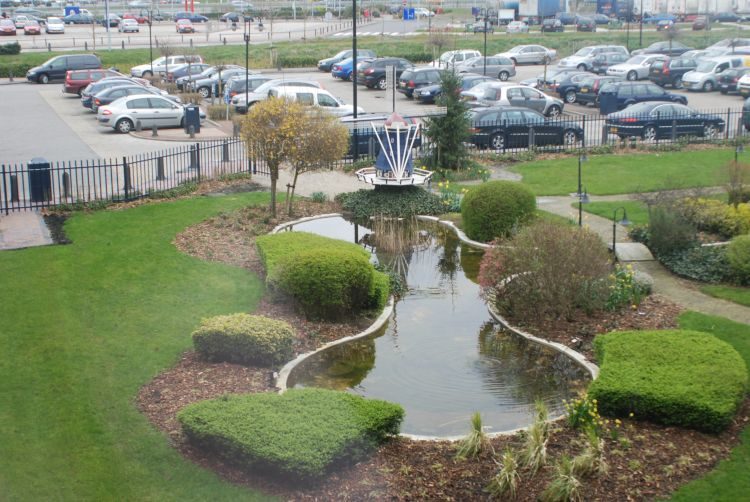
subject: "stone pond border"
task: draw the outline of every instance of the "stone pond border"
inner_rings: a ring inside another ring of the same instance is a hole
[[[276,386],[281,394],[287,390],[287,382],[292,370],[303,361],[317,353],[338,345],[369,336],[386,324],[394,309],[394,298],[390,297],[386,306],[376,320],[366,329],[360,333],[327,343],[313,351],[301,354],[283,366],[276,379]],[[587,360],[584,355],[560,343],[549,341],[525,332],[511,325],[488,305],[488,311],[493,318],[505,328],[517,335],[530,341],[550,348],[565,355],[575,361],[591,374],[592,379],[596,379],[599,374],[599,367]],[[472,240],[452,222],[433,216],[418,215],[417,220],[434,222],[452,229],[463,243],[482,249],[490,249],[492,245]],[[275,234],[289,227],[313,220],[336,217],[343,217],[342,213],[330,213],[306,217],[278,225],[270,233]],[[401,433],[399,435],[408,439],[426,441],[457,441],[466,436],[426,436]],[[490,437],[513,435],[528,428],[523,427],[510,430],[486,433]],[[554,422],[561,419],[566,415],[559,415],[548,420]]]

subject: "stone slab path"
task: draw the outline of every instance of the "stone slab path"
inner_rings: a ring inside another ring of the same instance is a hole
[[[25,212],[16,212],[0,216],[0,250],[20,249],[29,247],[49,245],[53,243],[50,233],[40,213],[35,211],[27,211]]]

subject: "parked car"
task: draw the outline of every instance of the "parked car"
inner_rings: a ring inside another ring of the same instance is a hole
[[[605,83],[600,89],[599,94],[599,101],[600,113],[606,115],[623,109],[632,104],[649,101],[668,101],[687,105],[687,98],[683,95],[677,94],[666,91],[661,87],[653,83],[622,81]]]
[[[742,111],[742,123],[746,131],[750,131],[750,98],[744,100]]]
[[[737,83],[737,91],[743,98],[747,98],[750,94],[750,74],[746,74],[739,79]]]
[[[65,30],[65,24],[61,18],[55,17],[50,17],[46,19],[45,32],[48,34],[64,34]]]
[[[638,55],[632,57],[624,63],[611,66],[607,69],[606,74],[623,78],[630,81],[640,80],[648,78],[651,64],[656,61],[665,59],[667,56],[659,55]]]
[[[577,20],[577,15],[573,13],[567,12],[558,12],[554,17],[559,20],[563,25],[575,25]]]
[[[430,67],[425,68],[416,68],[406,69],[400,76],[397,82],[397,86],[396,90],[409,98],[413,98],[416,90],[426,86],[434,85],[440,83],[443,70]]]
[[[85,69],[83,70],[71,70],[66,73],[65,80],[63,87],[64,93],[75,94],[81,96],[83,89],[93,82],[96,82],[107,77],[119,77],[126,78],[125,76],[116,71],[109,69]]]
[[[711,139],[723,131],[725,127],[725,122],[723,118],[717,115],[701,113],[684,105],[670,102],[659,101],[635,104],[622,111],[613,113],[607,116],[605,124],[609,133],[617,135],[621,138],[636,137],[649,141],[658,139],[685,136],[696,136]]]
[[[676,31],[676,29],[675,22],[671,20],[661,20],[656,23],[656,30],[659,31]]]
[[[477,50],[464,49],[462,50],[454,50],[445,52],[440,56],[438,60],[431,63],[431,66],[444,67],[449,67],[449,68],[462,63],[467,60],[476,57],[480,57],[482,54]]]
[[[164,97],[156,96],[135,95],[120,98],[109,105],[98,108],[97,119],[101,126],[112,128],[121,133],[128,133],[135,129],[136,121],[140,121],[141,126],[146,130],[154,126],[158,128],[179,127],[184,127],[185,107]],[[205,113],[200,111],[200,120],[205,119]]]
[[[558,19],[543,19],[541,26],[541,32],[564,32],[564,27],[562,22]]]
[[[339,117],[353,115],[354,111],[353,105],[349,105],[332,95],[326,90],[318,88],[306,86],[302,87],[292,86],[279,86],[269,90],[269,97],[275,97],[297,102],[305,105],[318,107],[327,112]],[[357,107],[357,113],[364,113],[363,107]]]
[[[23,29],[25,25],[31,19],[25,15],[16,15],[13,20],[15,25],[16,29]]]
[[[732,12],[717,12],[710,17],[713,22],[731,22],[735,23],[740,22],[741,16]]]
[[[64,17],[62,19],[65,24],[94,24],[95,22],[94,17],[88,14],[79,13],[75,13]]]
[[[510,34],[517,33],[529,33],[529,26],[526,22],[520,21],[513,21],[508,24],[506,28],[506,32]]]
[[[197,74],[191,74],[180,77],[175,79],[178,90],[185,91],[192,89],[192,83],[195,81],[210,77],[218,72],[218,67],[214,66],[209,66],[201,72]]]
[[[107,26],[108,23],[110,27],[118,27],[122,19],[121,17],[115,14],[111,13],[110,13],[107,19],[103,18],[99,21],[102,26]],[[109,23],[106,22],[109,21]]]
[[[481,74],[491,76],[496,76],[500,81],[505,81],[516,75],[515,63],[509,58],[502,56],[491,56],[489,57],[478,57],[470,59],[455,67],[456,73],[470,73]]]
[[[575,99],[577,103],[585,106],[591,104],[598,108],[599,105],[599,91],[604,84],[622,80],[618,77],[597,75],[591,75],[589,74],[580,80],[576,89],[576,97]]]
[[[228,80],[226,88],[226,92],[230,99],[237,95],[242,94],[244,95],[247,89],[248,94],[252,92],[261,85],[272,80],[272,77],[259,74],[254,74],[250,73],[246,81],[245,76],[236,76]]]
[[[210,20],[205,16],[193,13],[187,12],[178,12],[174,14],[173,19],[176,22],[182,19],[186,19],[193,23],[205,23]]]
[[[592,66],[592,62],[597,55],[605,53],[613,53],[629,54],[627,50],[624,46],[610,45],[597,45],[580,48],[574,55],[561,59],[557,65],[559,69],[577,69],[580,71],[590,71]]]
[[[245,68],[233,65],[222,68],[219,72],[218,68],[207,77],[192,80],[190,84],[191,90],[201,95],[204,99],[217,94],[219,82],[221,81],[222,86],[231,78],[235,76],[240,76],[244,77],[247,72]],[[251,75],[256,72],[250,71]]]
[[[439,96],[442,95],[442,85],[439,83],[423,87],[414,93],[414,96],[417,101],[424,103],[434,103]],[[499,82],[495,78],[474,74],[464,73],[459,75],[460,83],[459,93],[461,91],[468,90],[481,83],[486,82]]]
[[[694,21],[692,25],[692,30],[694,31],[705,30],[709,26],[709,22],[707,21],[706,17],[699,17],[694,20]]]
[[[480,148],[490,148],[496,150],[503,150],[509,148],[525,148],[530,146],[530,138],[533,137],[534,146],[562,145],[571,146],[583,142],[584,132],[580,126],[571,122],[547,119],[541,114],[536,111],[520,107],[491,107],[470,110],[471,134],[469,141]]]
[[[118,27],[118,31],[122,33],[126,33],[139,32],[140,28],[138,22],[134,19],[122,19]]]
[[[228,12],[223,14],[219,17],[219,21],[229,23],[240,23],[242,17],[244,21],[244,17],[241,13],[235,12]]]
[[[667,13],[659,13],[651,16],[645,15],[643,19],[643,23],[648,24],[656,24],[660,21],[668,21],[677,22],[677,16]]]
[[[93,105],[93,96],[107,89],[127,85],[140,85],[133,79],[125,77],[107,77],[91,83],[80,92],[81,105],[85,108],[91,109]],[[141,85],[146,89],[147,85]]]
[[[23,30],[25,35],[41,35],[41,27],[39,23],[35,20],[30,20],[25,23]]]
[[[238,113],[246,113],[248,109],[258,102],[267,99],[270,90],[276,87],[283,86],[291,86],[316,87],[320,89],[321,85],[318,81],[303,79],[274,79],[264,83],[259,86],[252,92],[248,94],[240,93],[234,96],[231,100],[232,105]]]
[[[516,106],[533,109],[550,117],[557,117],[562,113],[564,105],[563,101],[545,94],[536,89],[520,85],[500,83],[484,83],[476,86],[470,90],[461,92],[461,96],[470,107],[485,106]]]
[[[11,36],[15,36],[17,33],[17,29],[13,20],[9,19],[0,19],[0,35]]]
[[[666,85],[670,85],[675,89],[679,89],[683,88],[682,77],[687,73],[696,69],[698,62],[696,59],[681,57],[677,57],[654,61],[651,65],[648,77],[650,81],[662,86]]]
[[[547,91],[556,92],[560,82],[571,75],[585,73],[574,68],[572,69],[554,69],[547,71],[546,76],[544,74],[540,75],[536,88]]]
[[[184,64],[188,62],[201,63],[204,61],[200,55],[176,55],[174,56],[165,57],[163,56],[158,58],[151,63],[144,64],[135,66],[131,68],[131,76],[136,77],[141,77],[145,78],[156,75],[161,75],[167,72],[169,68]]]
[[[44,84],[54,80],[63,80],[68,72],[72,70],[95,69],[101,68],[101,62],[97,56],[93,54],[72,54],[53,57],[41,65],[28,70],[26,76],[28,81]]]
[[[164,79],[168,82],[176,82],[176,80],[182,77],[196,75],[200,74],[211,66],[204,63],[184,63],[174,67],[170,67],[169,71],[164,74]],[[181,91],[183,89],[178,86]]]
[[[410,61],[402,58],[376,58],[360,66],[357,71],[357,84],[364,85],[369,88],[377,88],[384,91],[386,87],[386,67],[391,66],[395,67],[396,71],[396,78],[400,77],[405,70],[415,67]]]
[[[717,86],[721,93],[726,95],[731,92],[737,92],[738,90],[737,86],[739,81],[742,77],[750,72],[750,68],[732,68],[724,71],[717,75]]]
[[[147,12],[143,13],[138,14],[130,13],[125,13],[121,16],[123,20],[126,19],[131,19],[135,20],[139,24],[147,24],[149,21],[148,14]]]
[[[740,68],[750,66],[750,57],[737,55],[739,56],[725,56],[717,58],[701,60],[694,70],[683,75],[683,87],[688,90],[708,92],[715,90],[718,86],[717,75],[726,70],[732,68]]]
[[[592,19],[593,17],[593,19],[597,25],[605,25],[609,24],[610,20],[610,19],[607,15],[603,14],[593,14]]]
[[[588,72],[579,72],[575,73],[571,73],[565,74],[563,78],[556,82],[556,91],[562,100],[569,104],[575,103],[577,98],[576,94],[580,83],[586,79],[590,78],[592,74]]]
[[[582,17],[578,16],[576,23],[576,31],[581,32],[596,32],[596,24],[594,20],[590,18],[586,17]]]
[[[557,51],[553,49],[549,49],[540,45],[520,45],[512,48],[506,52],[497,54],[494,56],[506,57],[512,60],[516,64],[543,64],[548,63],[557,58]]]
[[[659,54],[673,57],[678,56],[686,52],[694,49],[674,40],[672,41],[662,41],[656,42],[643,49],[633,51],[630,55],[642,55]]]
[[[484,33],[484,32],[492,34],[494,33],[494,26],[488,21],[482,21],[473,24],[472,29],[473,33]]]
[[[347,58],[335,64],[332,67],[331,73],[332,77],[350,81],[352,79],[353,69],[353,58]],[[363,63],[370,61],[375,58],[367,57],[360,57],[359,54],[357,59],[359,67]]]
[[[188,19],[181,19],[175,22],[176,33],[195,33],[195,29],[193,23]]]
[[[97,114],[100,107],[108,105],[120,98],[133,95],[152,95],[164,97],[175,103],[181,103],[181,99],[177,96],[164,94],[157,88],[153,87],[146,87],[135,84],[126,84],[112,87],[102,90],[92,96],[91,110]]]
[[[707,46],[707,50],[715,49],[720,48],[731,48],[746,47],[750,46],[750,38],[741,38],[727,38],[715,43],[708,47]]]
[[[349,49],[347,50],[343,50],[331,57],[319,61],[317,66],[319,70],[326,72],[330,72],[334,64],[344,60],[344,59],[353,57],[353,50]],[[374,51],[366,49],[357,49],[357,56],[358,60],[361,58],[376,58]]]
[[[594,57],[590,65],[590,71],[593,73],[604,75],[609,67],[626,62],[631,57],[623,53],[616,53],[601,53]]]

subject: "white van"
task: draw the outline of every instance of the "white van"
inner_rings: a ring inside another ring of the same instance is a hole
[[[685,73],[682,78],[683,87],[688,90],[710,92],[718,88],[717,76],[725,70],[733,68],[750,67],[750,56],[746,55],[732,55],[700,60],[695,70]]]
[[[319,88],[295,86],[281,86],[270,89],[268,93],[268,97],[278,97],[298,102],[304,105],[317,106],[339,117],[353,115],[354,109],[352,105],[348,105],[325,90]],[[360,107],[357,108],[358,113],[364,113],[364,109]]]

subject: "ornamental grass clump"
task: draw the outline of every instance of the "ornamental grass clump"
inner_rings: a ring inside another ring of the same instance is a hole
[[[533,476],[541,467],[547,464],[547,446],[550,432],[548,420],[548,410],[545,404],[540,400],[535,401],[535,418],[533,423],[527,431],[525,443],[521,456],[522,465],[528,469]]]
[[[517,486],[520,479],[519,468],[519,463],[516,455],[511,449],[506,449],[502,456],[499,470],[495,474],[486,488],[485,491],[489,493],[491,497],[502,499],[515,499],[517,494]]]
[[[598,434],[596,428],[590,427],[585,430],[587,442],[585,450],[579,455],[573,459],[573,471],[578,476],[585,477],[604,474],[607,472],[609,467],[605,458],[605,444],[602,438]]]
[[[579,502],[584,500],[582,492],[582,484],[576,475],[574,462],[568,456],[563,455],[556,466],[556,473],[555,477],[541,495],[541,500],[545,502]]]
[[[491,444],[483,429],[481,416],[479,412],[475,412],[472,416],[471,421],[471,429],[469,433],[458,445],[458,449],[456,454],[456,458],[462,460],[476,457],[482,452],[492,448]]]

